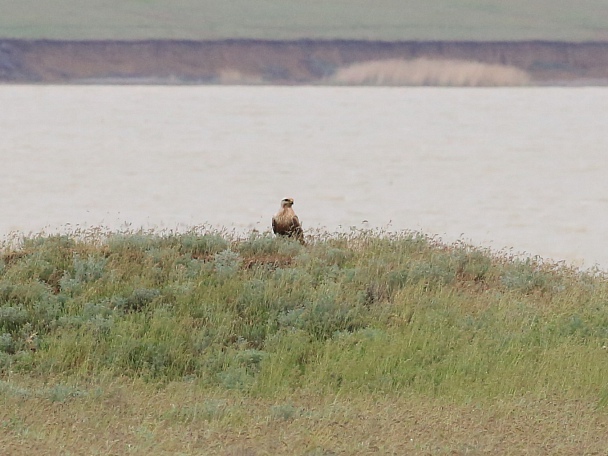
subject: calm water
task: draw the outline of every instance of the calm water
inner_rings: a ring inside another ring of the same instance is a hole
[[[80,226],[185,228],[205,223],[244,231],[253,228],[265,230],[282,197],[291,195],[305,228],[323,228],[333,231],[357,227],[422,230],[450,241],[460,238],[475,244],[539,255],[580,265],[608,267],[608,88],[551,88],[487,89],[397,88],[89,86],[0,86],[0,195],[3,209],[0,236],[13,231],[60,231]]]

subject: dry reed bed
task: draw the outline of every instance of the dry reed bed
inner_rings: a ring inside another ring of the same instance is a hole
[[[344,68],[339,68],[328,81],[335,84],[354,85],[411,86],[464,86],[481,87],[504,86],[517,86],[528,85],[531,80],[530,76],[523,70],[512,66],[463,60],[419,58],[411,60],[392,59],[357,63]]]

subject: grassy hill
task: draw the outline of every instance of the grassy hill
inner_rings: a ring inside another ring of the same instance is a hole
[[[432,2],[421,0],[333,0],[329,1],[271,0],[237,0],[233,1],[209,0],[113,0],[86,2],[75,0],[51,0],[43,2],[36,0],[0,0],[0,38],[95,40],[183,39],[204,40],[243,38],[286,40],[304,38],[337,39],[402,40],[527,40],[608,41],[608,3],[604,0],[506,0],[436,0]]]
[[[33,236],[4,244],[0,272],[0,445],[10,454],[227,454],[505,454],[593,454],[605,450],[606,408],[608,285],[604,274],[502,255],[460,244],[447,245],[417,233],[390,234],[369,232],[309,237],[306,246],[258,233],[241,240],[216,231],[196,230],[182,234],[83,232],[59,236]]]

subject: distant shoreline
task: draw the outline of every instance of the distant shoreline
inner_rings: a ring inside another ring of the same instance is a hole
[[[547,41],[477,42],[469,41],[410,41],[394,42],[343,40],[307,40],[285,41],[241,40],[203,41],[169,40],[119,41],[75,41],[0,39],[0,83],[51,84],[207,84],[316,85],[328,84],[351,85],[486,85],[599,86],[608,85],[608,42],[591,42],[575,43]],[[476,72],[476,68],[495,74],[500,70],[515,71],[524,76],[515,79],[463,77],[462,72]],[[336,79],[335,74],[356,65],[359,69],[358,77],[349,79]],[[453,75],[441,78],[419,73],[438,71],[444,76],[452,70]],[[414,71],[410,62],[431,62],[432,65],[418,65]]]

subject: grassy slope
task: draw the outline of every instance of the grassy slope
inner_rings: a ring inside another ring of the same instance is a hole
[[[0,280],[0,444],[18,454],[72,452],[94,454],[143,454],[155,448],[156,454],[195,454],[203,448],[221,454],[307,453],[428,452],[439,454],[462,451],[513,453],[601,451],[608,419],[604,410],[608,400],[606,352],[608,284],[603,275],[501,256],[462,245],[447,246],[418,234],[357,233],[311,238],[307,246],[258,234],[238,241],[223,234],[201,230],[185,234],[87,233],[26,238],[18,249],[5,245]]]
[[[381,0],[371,3],[367,0],[302,1],[298,0],[240,0],[227,2],[218,0],[176,0],[169,2],[158,0],[109,0],[83,3],[77,0],[53,0],[42,2],[35,0],[0,0],[0,37],[70,39],[209,39],[242,38],[277,39],[322,38],[389,40],[525,40],[534,39],[576,41],[608,39],[608,3],[604,0],[582,0],[575,2],[568,0],[511,0],[502,2],[495,0],[435,0],[432,6],[424,0]]]

